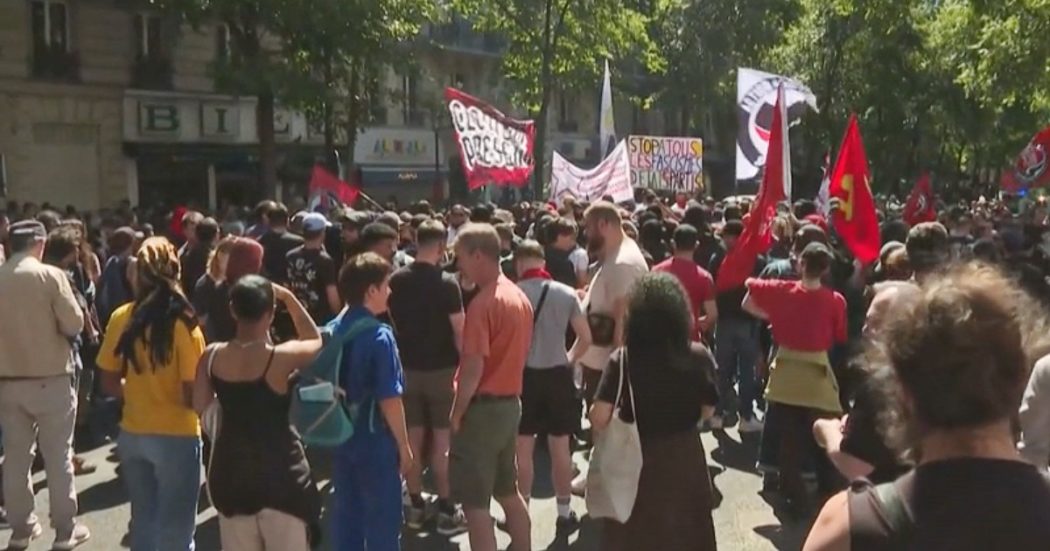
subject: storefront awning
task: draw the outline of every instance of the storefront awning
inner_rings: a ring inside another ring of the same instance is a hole
[[[367,187],[378,186],[421,185],[431,185],[444,178],[444,171],[421,167],[375,167],[361,166],[362,184]]]

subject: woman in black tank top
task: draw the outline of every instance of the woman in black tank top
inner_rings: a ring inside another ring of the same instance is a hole
[[[254,549],[252,542],[263,541],[266,549],[306,551],[311,540],[316,541],[321,511],[321,501],[299,436],[288,422],[291,402],[289,379],[315,357],[322,344],[321,336],[305,309],[288,290],[273,284],[261,276],[250,275],[242,278],[230,289],[230,303],[237,325],[237,337],[230,342],[212,345],[202,358],[196,381],[194,404],[212,441],[207,483],[211,501],[219,513],[220,534],[224,551]],[[295,324],[300,339],[274,346],[267,339],[277,300],[286,306]],[[218,415],[211,412],[217,398]]]
[[[883,326],[874,338],[868,360],[896,401],[881,427],[903,447],[911,448],[919,466],[896,481],[877,486],[862,481],[827,502],[806,541],[804,551],[1012,551],[1050,548],[1050,484],[1035,467],[1023,462],[1016,448],[1012,428],[1031,365],[1046,349],[1045,317],[1035,301],[998,270],[986,265],[966,264],[924,281],[917,292],[890,306]]]

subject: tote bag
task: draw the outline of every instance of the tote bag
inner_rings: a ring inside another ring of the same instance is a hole
[[[640,438],[637,426],[637,412],[627,366],[627,350],[622,348],[619,363],[620,382],[611,419],[607,427],[597,437],[591,459],[587,479],[586,506],[591,517],[607,518],[624,524],[629,520],[636,500],[643,461]],[[621,420],[621,393],[625,385],[635,412],[634,421],[630,423]]]

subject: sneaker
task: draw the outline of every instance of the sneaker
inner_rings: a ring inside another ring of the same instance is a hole
[[[32,541],[41,537],[43,533],[42,526],[37,522],[33,522],[25,532],[18,530],[13,532],[7,547],[8,551],[19,551],[27,549]]]
[[[724,426],[723,418],[718,415],[714,415],[707,420],[707,426],[712,430],[722,430]]]
[[[764,423],[756,418],[748,418],[750,419],[745,419],[740,422],[738,428],[739,432],[744,433],[750,433],[761,432],[764,427]]]
[[[461,508],[457,507],[455,512],[450,514],[443,511],[438,514],[437,526],[436,531],[443,536],[451,536],[459,534],[467,530],[467,525],[466,518]]]
[[[6,509],[0,506],[0,529],[9,529],[10,527],[6,514]]]
[[[575,478],[572,482],[572,486],[571,490],[573,495],[580,496],[585,496],[586,492],[587,482],[586,476],[580,475]]]
[[[559,515],[556,521],[556,534],[564,534],[576,531],[579,527],[580,521],[575,511],[570,511],[569,515],[565,517]]]
[[[62,535],[58,536],[52,548],[55,551],[69,551],[89,540],[91,536],[90,530],[86,526],[77,524],[68,536]]]
[[[427,518],[425,505],[422,507],[409,506],[406,516],[406,525],[413,530],[421,530],[426,522]]]

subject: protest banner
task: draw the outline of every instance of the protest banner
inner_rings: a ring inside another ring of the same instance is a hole
[[[535,125],[533,121],[523,121],[510,118],[498,110],[476,98],[453,88],[446,88],[445,96],[453,125],[454,134],[459,150],[469,189],[473,190],[488,184],[519,187],[527,183],[532,173]]]
[[[702,140],[698,138],[642,136],[630,136],[626,142],[631,173],[631,186],[657,190],[692,193],[704,188],[702,169],[703,165],[703,151]]]
[[[580,169],[555,151],[553,155],[551,174],[550,197],[551,201],[559,201],[567,195],[586,202],[599,201],[602,197],[609,196],[617,203],[633,200],[633,192],[631,186],[631,173],[625,141],[621,140],[614,150],[598,165],[591,169]]]

